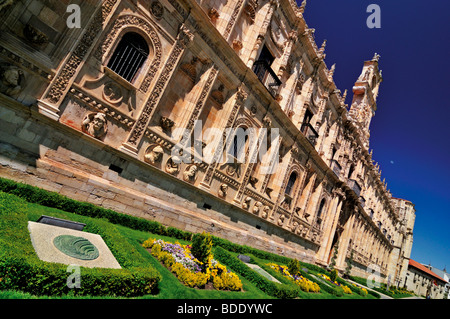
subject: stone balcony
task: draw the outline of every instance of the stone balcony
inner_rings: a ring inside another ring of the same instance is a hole
[[[342,168],[338,161],[334,160],[331,160],[330,168],[331,168],[334,173],[335,173],[338,178],[340,177],[341,170]]]
[[[362,190],[360,185],[358,184],[356,180],[352,179],[349,179],[348,182],[348,186],[354,191],[358,198],[360,196],[361,190]]]

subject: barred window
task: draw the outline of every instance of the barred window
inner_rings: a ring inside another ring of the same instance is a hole
[[[124,35],[110,59],[107,67],[129,82],[131,83],[149,55],[149,48],[145,39],[140,35],[134,32],[129,32]]]

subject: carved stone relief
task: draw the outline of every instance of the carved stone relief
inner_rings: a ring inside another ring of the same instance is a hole
[[[46,44],[50,41],[49,40],[48,36],[30,24],[28,24],[24,27],[23,32],[24,36],[31,44],[39,46],[42,45]]]
[[[13,96],[19,94],[23,90],[25,79],[24,72],[19,68],[13,65],[9,64],[0,65],[0,92],[4,94],[9,96]]]
[[[121,81],[117,81],[112,74],[106,73],[95,79],[85,79],[84,83],[82,83],[82,88],[94,97],[100,100],[106,101],[114,109],[121,112],[125,115],[134,118],[136,107],[136,96],[135,91],[121,84]]]
[[[260,211],[260,210],[263,205],[261,202],[257,201],[254,205],[252,210],[253,214],[258,215]]]
[[[164,14],[164,8],[162,4],[158,1],[153,1],[150,5],[150,11],[153,16],[158,20],[162,18]]]
[[[250,197],[246,197],[243,202],[242,207],[243,209],[247,210],[249,209],[252,198]]]
[[[164,149],[159,145],[152,145],[147,148],[147,149],[144,156],[144,161],[151,164],[155,164],[161,162],[164,153]]]
[[[221,184],[218,191],[218,196],[222,198],[225,198],[227,195],[228,189],[228,185],[226,184]]]
[[[96,138],[100,139],[106,135],[107,131],[107,124],[106,115],[103,113],[97,112],[99,113],[88,113],[84,118],[82,122],[82,131]]]
[[[189,165],[188,165],[183,173],[183,180],[192,183],[196,181],[197,177],[198,169],[197,165],[193,164]]]
[[[165,171],[170,174],[175,175],[179,173],[180,169],[180,165],[181,159],[177,157],[175,158],[170,156],[166,163],[165,167]]]

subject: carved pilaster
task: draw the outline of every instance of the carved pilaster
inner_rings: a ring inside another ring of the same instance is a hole
[[[294,45],[297,40],[297,30],[293,30],[289,33],[288,37],[288,41],[286,41],[286,42],[282,58],[281,57],[280,67],[278,72],[278,76],[280,79],[283,75],[285,70],[288,63],[289,58],[291,54],[293,45]]]
[[[240,12],[243,8],[243,6],[244,0],[239,0],[236,4],[231,16],[226,27],[224,31],[223,36],[227,41],[235,24]]]
[[[214,65],[210,68],[208,77],[202,89],[199,97],[196,102],[193,112],[192,112],[183,135],[182,141],[188,141],[192,131],[194,127],[195,121],[199,118],[200,113],[203,108],[210,93],[214,83],[217,78],[219,72],[217,66]]]
[[[252,67],[253,64],[260,49],[261,45],[264,41],[264,39],[271,21],[273,14],[275,10],[278,6],[278,0],[271,0],[269,6],[269,8],[266,15],[263,23],[260,29],[253,49],[251,53],[248,61],[247,64],[248,67]]]
[[[137,148],[141,140],[148,125],[156,105],[158,104],[169,81],[180,60],[183,53],[189,43],[193,41],[194,35],[183,23],[179,29],[177,40],[174,45],[165,65],[144,107],[127,140],[122,146],[122,150],[126,151],[132,155],[137,156]]]
[[[227,129],[231,128],[236,119],[239,110],[244,104],[248,96],[248,95],[244,90],[243,84],[241,84],[236,93],[236,99],[234,105],[233,105],[229,116],[223,133],[222,140],[232,138],[229,136],[227,136]],[[200,186],[204,188],[209,188],[212,180],[213,175],[218,163],[218,161],[223,151],[223,146],[221,147],[217,147],[213,156],[212,161],[207,168],[202,182],[201,182]],[[225,144],[228,145],[228,139]]]

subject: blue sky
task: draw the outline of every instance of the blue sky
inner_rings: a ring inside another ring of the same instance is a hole
[[[363,61],[371,59],[376,51],[381,56],[379,63],[383,78],[377,103],[378,109],[372,121],[370,146],[373,150],[373,157],[379,164],[393,196],[411,200],[416,206],[416,221],[414,229],[414,240],[411,258],[419,262],[450,270],[450,208],[450,160],[450,99],[449,95],[450,89],[450,1],[436,0],[419,1],[413,0],[315,0],[308,1],[304,15],[309,28],[315,28],[316,41],[319,46],[327,38],[326,57],[325,62],[329,67],[336,62],[335,83],[341,91],[349,89],[348,104],[352,100],[351,89],[363,66]],[[369,29],[365,23],[370,14],[365,11],[371,3],[381,6],[381,29]]]

